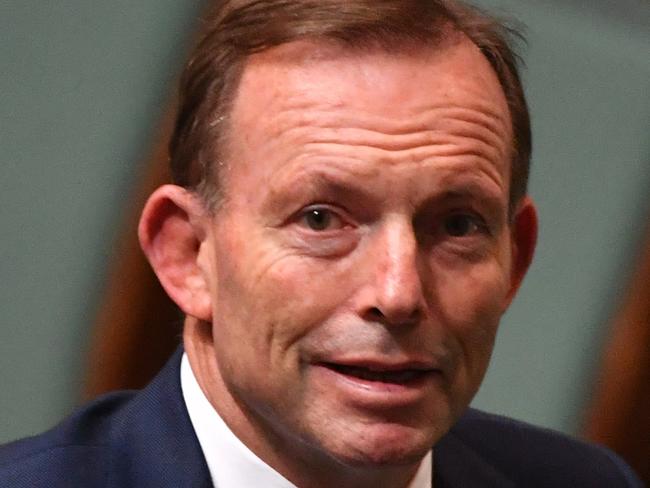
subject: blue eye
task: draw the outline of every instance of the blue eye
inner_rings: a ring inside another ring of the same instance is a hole
[[[485,225],[474,215],[460,213],[451,215],[445,219],[443,224],[446,234],[453,237],[465,237],[482,231],[485,229]]]

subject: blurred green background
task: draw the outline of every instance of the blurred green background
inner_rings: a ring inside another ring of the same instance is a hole
[[[144,0],[138,1],[60,0],[56,2],[6,0],[0,4],[0,280],[0,442],[40,431],[54,424],[78,402],[91,328],[122,214],[128,210],[129,199],[192,36],[191,31],[202,3],[198,1]],[[533,118],[535,144],[531,189],[541,214],[541,236],[536,260],[516,302],[504,320],[490,371],[474,405],[568,432],[579,430],[582,410],[588,404],[610,318],[623,292],[650,216],[650,102],[650,3],[643,0],[552,0],[483,0],[480,4],[496,12],[514,15],[527,26],[526,68],[524,72]]]

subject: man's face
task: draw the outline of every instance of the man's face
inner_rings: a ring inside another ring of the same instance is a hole
[[[371,53],[354,55],[305,43],[293,43],[252,57],[246,66],[231,114],[227,166],[221,175],[226,201],[214,217],[201,252],[212,300],[214,353],[219,374],[211,379],[209,397],[241,439],[270,438],[290,451],[291,446],[351,465],[415,462],[453,425],[478,389],[489,361],[498,323],[511,293],[512,239],[507,210],[510,182],[511,124],[506,102],[491,66],[470,41],[463,40],[439,51],[421,51],[406,55]]]

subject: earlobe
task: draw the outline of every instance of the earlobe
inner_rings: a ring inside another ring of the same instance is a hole
[[[160,282],[169,296],[186,314],[204,321],[211,321],[211,302],[206,273],[200,268],[199,257],[202,246],[205,242],[206,231],[203,227],[205,219],[203,206],[195,195],[180,187],[173,185],[164,185],[156,190],[149,198],[143,210],[138,229],[138,234],[141,246]]]
[[[532,261],[537,241],[538,225],[537,212],[534,204],[530,197],[526,196],[522,200],[517,207],[511,226],[512,258],[511,279],[511,283],[504,310],[509,306],[520,286]]]

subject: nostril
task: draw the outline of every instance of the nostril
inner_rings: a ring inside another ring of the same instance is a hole
[[[372,307],[367,310],[367,317],[371,320],[390,325],[411,325],[419,322],[421,318],[421,310],[417,307],[407,310],[388,310],[384,313],[380,307]]]
[[[375,307],[372,307],[369,311],[370,315],[375,316],[373,317],[383,318],[384,316],[384,315],[379,308]]]

